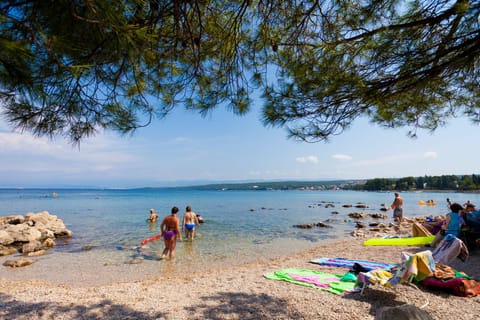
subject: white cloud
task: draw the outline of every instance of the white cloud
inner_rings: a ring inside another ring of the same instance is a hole
[[[3,153],[19,152],[31,154],[47,154],[53,152],[57,152],[62,150],[62,145],[54,145],[50,143],[45,139],[40,138],[36,138],[29,134],[9,133],[0,133],[0,151]]]
[[[427,152],[425,152],[423,156],[425,157],[423,158],[436,159],[438,158],[438,156],[437,152],[429,151]]]
[[[13,132],[11,133],[4,133],[0,132],[0,153],[4,156],[0,160],[0,166],[3,172],[13,171],[26,172],[85,172],[104,172],[122,167],[134,163],[139,160],[134,151],[125,146],[124,141],[110,137],[107,135],[99,135],[93,138],[88,139],[81,143],[80,148],[68,144],[63,138],[53,141],[39,137],[35,137],[27,133],[22,134]],[[16,158],[16,162],[11,160]]]
[[[296,158],[296,162],[301,163],[318,163],[318,158],[316,156],[310,155],[311,156],[303,157],[298,157]]]
[[[344,154],[335,154],[331,156],[333,157],[332,158],[336,160],[344,161],[348,161],[352,160],[352,156]]]

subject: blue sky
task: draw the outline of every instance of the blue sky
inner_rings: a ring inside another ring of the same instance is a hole
[[[434,132],[420,131],[418,139],[412,140],[406,136],[407,128],[395,130],[382,128],[372,125],[366,120],[358,120],[353,127],[342,134],[334,137],[327,143],[303,143],[288,139],[286,131],[280,128],[268,128],[261,125],[259,111],[254,110],[245,116],[237,116],[222,109],[214,110],[206,119],[197,114],[179,109],[165,119],[154,121],[149,127],[141,129],[131,136],[120,136],[112,132],[101,133],[84,141],[79,148],[73,147],[60,136],[52,141],[45,138],[36,138],[27,133],[16,133],[0,119],[0,187],[105,187],[110,188],[155,187],[238,181],[363,179],[367,178],[480,173],[478,166],[480,149],[477,142],[480,128],[471,124],[465,119],[453,119],[448,126]]]

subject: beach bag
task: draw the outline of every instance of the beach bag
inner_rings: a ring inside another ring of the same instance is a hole
[[[468,279],[462,279],[462,280],[459,286],[454,288],[454,291],[455,295],[463,297],[474,297],[480,294],[480,283],[474,280]]]

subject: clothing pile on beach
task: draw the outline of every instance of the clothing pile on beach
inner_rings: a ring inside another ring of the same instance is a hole
[[[480,282],[474,278],[449,266],[448,263],[457,258],[465,261],[468,256],[468,250],[459,238],[446,236],[434,251],[426,250],[413,254],[401,252],[401,262],[397,264],[391,264],[379,262],[341,258],[321,258],[310,260],[311,263],[322,265],[349,268],[345,274],[330,274],[313,270],[297,269],[286,269],[263,275],[268,279],[285,281],[322,290],[341,295],[353,292],[363,292],[368,286],[377,284],[387,287],[392,287],[398,284],[411,284],[420,285],[427,289],[441,290],[462,297],[473,297],[480,294]]]
[[[388,287],[392,287],[398,284],[405,283],[414,283],[428,289],[432,289],[444,291],[458,296],[467,297],[477,296],[480,292],[480,282],[466,274],[458,271],[447,265],[440,263],[429,249],[415,254],[402,253],[402,262],[389,270],[383,269],[377,269],[365,272],[359,272],[356,284],[356,287],[363,289],[369,285],[378,284]]]

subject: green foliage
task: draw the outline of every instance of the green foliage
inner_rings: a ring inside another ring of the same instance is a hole
[[[412,137],[418,128],[434,130],[455,116],[467,116],[477,123],[480,118],[480,41],[479,0],[436,0],[414,1],[399,0],[281,1],[224,1],[91,0],[14,1],[0,2],[0,99],[6,118],[15,127],[41,135],[64,135],[75,143],[101,129],[112,129],[125,133],[147,125],[156,117],[165,117],[175,107],[182,106],[205,115],[218,106],[223,106],[237,114],[248,112],[252,103],[251,97],[261,92],[264,100],[263,121],[265,125],[286,127],[291,137],[306,141],[325,140],[349,127],[359,117],[366,116],[373,122],[386,127],[408,126]]]
[[[363,184],[357,184],[347,188],[352,189],[370,191],[391,191],[395,190],[402,191],[427,190],[445,190],[468,191],[480,190],[480,175],[471,174],[473,175],[463,175],[459,176],[453,175],[414,177],[406,177],[398,179],[377,178],[368,180]]]

